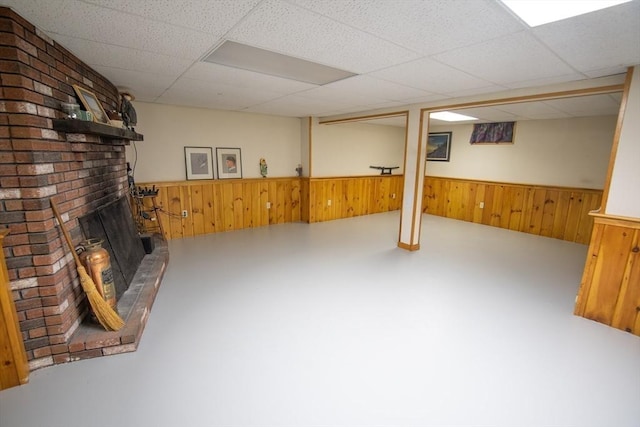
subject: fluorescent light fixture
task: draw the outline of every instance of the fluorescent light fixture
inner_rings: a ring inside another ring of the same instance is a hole
[[[473,117],[460,114],[447,111],[440,112],[430,113],[429,118],[432,119],[451,122],[462,121],[478,120],[478,118]]]
[[[354,76],[357,74],[346,71],[274,52],[227,40],[208,56],[203,61],[279,77],[313,84],[322,85]]]
[[[631,0],[557,0],[551,1],[529,0],[500,0],[504,4],[531,27],[542,25],[599,10],[625,3]]]

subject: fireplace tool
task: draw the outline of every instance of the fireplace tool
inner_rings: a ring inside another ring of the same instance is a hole
[[[74,258],[81,285],[87,295],[89,303],[99,322],[107,331],[116,331],[124,326],[124,322],[118,314],[100,294],[97,289],[95,284],[80,261],[78,256],[73,247],[71,239],[65,227],[55,203],[51,198],[51,206],[62,231],[68,246]]]

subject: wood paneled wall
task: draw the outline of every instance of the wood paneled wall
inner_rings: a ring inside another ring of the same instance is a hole
[[[232,180],[185,181],[177,182],[143,183],[138,186],[151,188],[154,184],[159,191],[156,201],[165,236],[170,239],[298,221],[318,222],[395,210],[401,208],[403,176],[380,176],[329,178],[275,178]],[[142,222],[146,231],[158,231],[158,221],[142,220],[134,208],[134,217]],[[143,201],[147,212],[153,217],[151,199],[146,197]],[[187,211],[186,219],[181,216],[183,211]],[[267,208],[267,202],[272,206]]]
[[[4,250],[0,254],[0,390],[27,383],[29,376],[29,366],[27,361],[27,357],[15,305],[11,291],[4,254]],[[3,249],[4,239],[9,230],[0,230],[0,250]]]
[[[397,210],[402,206],[403,181],[404,177],[400,175],[326,178],[314,178],[308,179],[308,204],[309,208],[308,217],[303,218],[308,222],[312,223]]]
[[[282,223],[300,221],[300,178],[276,178],[169,182],[140,184],[141,187],[150,187],[154,184],[159,191],[156,202],[160,209],[159,214],[167,239],[171,239]],[[145,220],[146,231],[157,231],[157,222]],[[151,199],[144,199],[147,210],[151,210]],[[187,211],[187,218],[181,217],[182,211]]]
[[[588,213],[601,207],[602,190],[526,185],[435,177],[425,177],[423,199],[423,212],[430,214],[472,222],[543,236],[581,243],[588,245],[593,225],[593,220]]]
[[[576,303],[575,314],[585,317],[640,336],[640,219],[618,218],[595,214],[594,232],[590,243],[587,261]]]

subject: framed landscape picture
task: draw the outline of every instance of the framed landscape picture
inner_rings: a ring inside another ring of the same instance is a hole
[[[449,161],[450,159],[451,142],[452,132],[441,132],[437,133],[428,133],[427,150],[427,161]]]
[[[187,180],[192,180],[213,179],[214,177],[212,157],[212,148],[208,147],[184,147],[185,152],[186,174]]]

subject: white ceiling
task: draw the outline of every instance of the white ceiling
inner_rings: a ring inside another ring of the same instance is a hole
[[[291,116],[324,116],[357,112],[586,79],[624,73],[627,66],[640,64],[640,0],[531,29],[496,0],[91,0],[0,0],[0,4],[9,6],[119,87],[130,90],[139,101]],[[355,77],[320,86],[207,63],[201,60],[226,39],[357,73]],[[520,111],[507,111],[512,116],[542,116],[559,111],[571,116],[569,100],[547,101],[535,108],[523,106]],[[596,101],[602,108],[616,97],[602,95]],[[485,112],[494,116],[507,108],[495,107]],[[590,103],[583,103],[582,109],[591,114]],[[550,2],[541,2],[541,7],[553,7]]]

